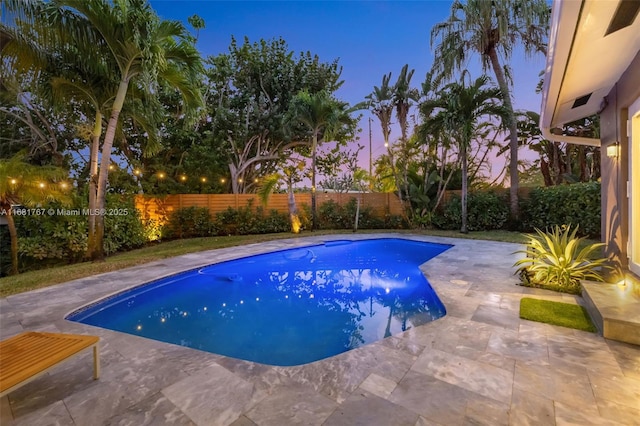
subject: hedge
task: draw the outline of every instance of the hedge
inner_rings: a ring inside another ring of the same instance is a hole
[[[528,196],[520,198],[520,221],[509,223],[509,197],[491,192],[472,192],[468,194],[468,227],[470,231],[501,229],[511,228],[515,230],[526,232],[533,232],[535,227],[543,230],[554,226],[571,225],[579,227],[578,235],[598,239],[601,232],[601,187],[599,182],[587,182],[535,188],[530,190]],[[454,196],[433,216],[432,223],[436,228],[452,230],[461,228],[461,201],[459,196]]]
[[[579,226],[578,235],[593,238],[599,238],[601,233],[601,186],[599,182],[588,182],[537,188],[532,190],[528,199],[522,200],[520,206],[522,227],[524,231],[531,232],[535,228],[542,229],[565,225]]]

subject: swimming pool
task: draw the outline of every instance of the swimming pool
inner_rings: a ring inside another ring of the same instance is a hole
[[[382,238],[356,241],[340,240],[298,248],[267,253],[210,265],[196,270],[185,272],[134,288],[79,310],[66,317],[70,320],[237,358],[271,365],[288,366],[304,364],[329,357],[381,339],[441,317],[446,313],[445,308],[419,269],[419,265],[447,250],[452,246],[395,238]]]

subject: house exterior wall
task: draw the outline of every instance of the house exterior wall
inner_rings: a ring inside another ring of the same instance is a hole
[[[626,184],[629,179],[629,153],[630,143],[627,131],[628,108],[640,95],[640,52],[638,52],[630,65],[607,97],[608,106],[600,113],[600,127],[602,146],[601,152],[602,218],[602,240],[606,243],[605,252],[607,256],[611,256],[620,263],[623,269],[628,269],[627,244],[629,237],[629,205],[626,192]],[[617,142],[621,143],[619,158],[608,158],[606,147]]]

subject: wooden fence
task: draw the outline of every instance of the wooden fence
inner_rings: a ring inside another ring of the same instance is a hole
[[[246,206],[251,202],[254,207],[263,206],[258,196],[254,194],[175,194],[161,197],[138,195],[135,200],[136,206],[144,219],[151,219],[161,224],[165,222],[170,214],[177,209],[191,207],[201,207],[208,208],[211,215],[224,211],[230,207],[235,209]],[[402,215],[402,205],[396,195],[391,193],[317,193],[316,197],[318,206],[325,202],[332,200],[340,205],[348,203],[352,198],[361,197],[362,206],[371,208],[374,215],[383,218],[386,214],[397,215]],[[288,194],[271,194],[264,208],[268,211],[273,209],[283,213],[288,213]],[[311,205],[311,193],[301,193],[295,195],[296,203],[299,207],[304,204]]]

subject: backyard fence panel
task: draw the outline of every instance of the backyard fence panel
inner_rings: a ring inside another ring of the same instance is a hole
[[[288,194],[271,194],[265,206],[256,194],[173,194],[162,197],[157,197],[146,195],[137,195],[135,199],[136,208],[140,211],[142,218],[146,220],[152,219],[161,224],[165,222],[170,214],[177,209],[191,207],[201,207],[208,208],[213,218],[218,213],[231,208],[235,209],[246,206],[250,203],[255,207],[262,206],[267,211],[274,209],[282,213],[288,213]],[[317,193],[317,206],[331,200],[341,205],[348,203],[351,199],[361,197],[362,206],[371,207],[374,215],[381,217],[387,214],[402,215],[402,205],[395,194],[385,193]],[[296,204],[299,209],[303,205],[311,206],[311,193],[297,193],[295,197]]]

